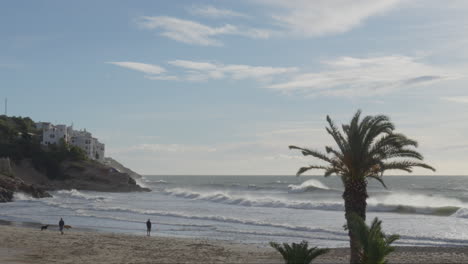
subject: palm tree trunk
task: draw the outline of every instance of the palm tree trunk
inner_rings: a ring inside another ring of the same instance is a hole
[[[366,179],[349,179],[344,183],[345,189],[343,194],[343,198],[345,203],[345,217],[347,221],[348,230],[348,234],[350,238],[350,263],[353,264],[361,263],[360,254],[360,248],[359,243],[352,231],[349,227],[350,227],[351,216],[353,213],[359,215],[365,222],[366,216],[366,208],[367,204],[366,200],[368,196],[367,193],[367,183]]]

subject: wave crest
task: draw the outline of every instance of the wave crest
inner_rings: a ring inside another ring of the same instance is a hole
[[[317,201],[291,200],[277,197],[240,196],[218,191],[216,192],[208,192],[204,193],[182,188],[164,189],[164,194],[187,199],[208,201],[218,203],[243,206],[298,209],[315,210],[344,211],[343,201],[339,200]],[[449,216],[455,213],[461,208],[468,207],[466,204],[457,199],[442,197],[435,197],[424,195],[413,195],[401,193],[394,193],[392,194],[368,198],[368,211],[373,212],[386,212],[416,214],[423,214],[445,216]],[[468,212],[466,218],[468,218]]]
[[[70,189],[72,190],[63,190],[57,191],[57,194],[61,195],[65,195],[70,196],[74,198],[77,198],[89,200],[104,200],[108,197],[92,195],[82,192],[79,191],[75,189]]]
[[[244,206],[261,207],[283,208],[302,209],[338,210],[343,210],[343,202],[315,202],[292,200],[283,199],[275,197],[258,197],[254,196],[244,197],[234,195],[220,191],[203,193],[181,188],[165,189],[163,193],[173,196],[189,199],[201,200],[219,203]]]
[[[330,190],[330,188],[325,185],[321,182],[317,180],[313,179],[309,179],[311,180],[308,180],[299,185],[292,185],[294,184],[288,185],[289,192],[296,193],[300,193],[318,189],[321,190]]]
[[[36,200],[38,199],[34,198],[30,195],[25,193],[19,192],[15,192],[13,196],[13,201],[29,201]]]

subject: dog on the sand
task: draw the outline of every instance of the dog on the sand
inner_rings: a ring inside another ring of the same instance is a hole
[[[69,225],[64,225],[64,228],[66,229],[70,229],[73,228]]]
[[[41,227],[41,231],[46,230],[47,230],[47,229],[49,225],[44,225],[42,226]]]

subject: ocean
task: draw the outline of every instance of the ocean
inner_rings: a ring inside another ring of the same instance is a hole
[[[153,192],[135,193],[107,193],[71,190],[52,192],[53,198],[35,199],[17,193],[14,202],[0,204],[0,220],[49,224],[57,224],[61,216],[70,226],[101,231],[126,233],[146,235],[145,221],[150,218],[153,224],[153,235],[192,238],[205,238],[267,246],[269,241],[284,242],[299,242],[306,239],[311,245],[323,247],[345,247],[349,245],[347,233],[342,229],[345,223],[342,196],[343,188],[339,177],[333,176],[327,178],[316,176],[145,176],[140,182],[143,186],[151,188]],[[388,234],[398,234],[402,237],[394,244],[402,246],[468,246],[468,177],[444,176],[384,176],[388,189],[383,188],[378,182],[370,180],[367,218],[369,223],[376,216],[383,220],[383,229]]]

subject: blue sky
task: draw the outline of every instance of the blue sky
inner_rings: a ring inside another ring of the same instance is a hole
[[[358,108],[365,114],[385,114],[390,116],[398,131],[418,140],[426,161],[438,169],[437,174],[466,175],[468,170],[468,80],[466,75],[468,67],[468,22],[466,1],[410,0],[320,0],[121,1],[110,0],[92,1],[18,1],[3,1],[0,5],[0,97],[9,97],[9,115],[29,116],[35,120],[69,124],[73,123],[76,128],[86,128],[105,143],[108,154],[140,173],[149,174],[272,174],[293,175],[300,166],[313,163],[286,148],[291,144],[319,148],[332,142],[324,130],[327,113],[339,123],[348,121]],[[417,174],[435,174],[416,170]]]

